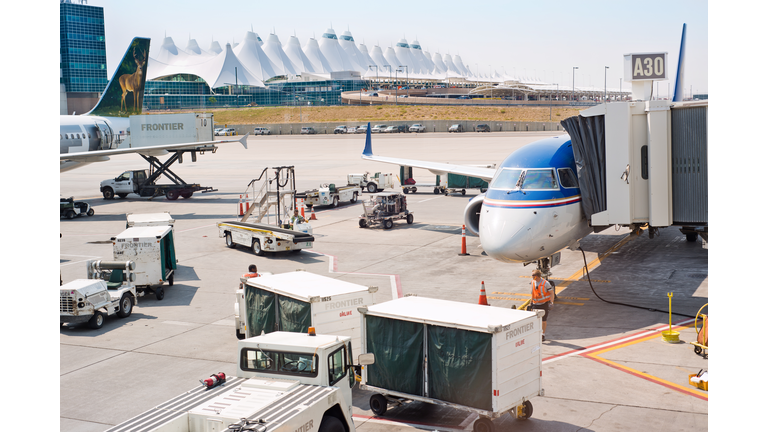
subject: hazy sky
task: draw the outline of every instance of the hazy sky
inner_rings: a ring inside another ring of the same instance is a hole
[[[370,51],[376,44],[385,49],[404,37],[409,43],[417,39],[425,51],[457,55],[474,71],[487,75],[490,70],[570,86],[576,65],[576,86],[603,87],[607,65],[608,87],[618,88],[620,79],[624,77],[623,54],[634,52],[668,52],[669,67],[676,68],[683,22],[687,24],[687,58],[685,84],[686,92],[708,93],[708,6],[706,1],[680,0],[647,0],[642,2],[610,1],[501,1],[471,2],[463,1],[421,2],[394,0],[383,2],[339,1],[304,1],[278,2],[223,0],[216,2],[193,0],[174,2],[140,0],[124,1],[89,0],[88,4],[104,7],[108,70],[110,78],[133,36],[152,38],[151,57],[155,54],[166,35],[172,37],[177,46],[183,49],[191,36],[205,50],[214,39],[221,44],[239,42],[251,28],[264,39],[273,31],[284,45],[294,33],[303,45],[313,35],[317,40],[331,25],[338,36],[348,28],[357,43],[365,43]],[[658,92],[664,97],[675,82],[671,79],[667,83],[661,82]]]

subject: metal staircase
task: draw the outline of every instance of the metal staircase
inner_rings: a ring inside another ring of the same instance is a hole
[[[250,222],[260,223],[267,217],[266,224],[272,224],[277,226],[290,219],[295,203],[295,178],[293,165],[284,167],[273,167],[275,177],[271,178],[267,173],[270,168],[265,168],[258,178],[251,180],[247,187],[244,195],[253,197],[246,212],[244,212],[241,222]],[[269,213],[273,207],[277,210],[273,213]],[[270,220],[273,215],[275,219],[274,223]]]

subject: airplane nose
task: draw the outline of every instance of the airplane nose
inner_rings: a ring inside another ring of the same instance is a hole
[[[523,210],[508,209],[483,206],[480,216],[480,230],[479,234],[482,246],[486,253],[493,258],[501,261],[514,262],[526,261],[531,242],[530,233],[530,227]]]

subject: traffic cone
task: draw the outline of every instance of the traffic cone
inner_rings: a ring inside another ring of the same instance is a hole
[[[478,304],[481,305],[489,305],[488,301],[487,300],[486,292],[484,284],[484,280],[481,283],[481,290]]]
[[[242,217],[243,216],[244,216],[243,208],[243,204],[242,195],[240,195],[239,206],[239,211],[238,216]]]
[[[312,206],[311,209],[311,215],[309,220],[317,220],[317,219],[314,212],[314,206]]]
[[[462,234],[461,251],[460,256],[468,256],[466,245],[466,234],[465,225],[462,225]]]

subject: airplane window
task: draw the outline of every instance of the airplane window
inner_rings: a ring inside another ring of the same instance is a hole
[[[526,170],[522,188],[523,189],[558,189],[557,182],[554,176],[554,171],[551,169],[534,170]]]
[[[560,182],[563,188],[577,188],[578,184],[577,177],[570,168],[558,168],[558,173],[560,180]]]
[[[64,139],[63,138],[63,137],[60,133],[60,140]]]
[[[65,134],[65,139],[69,139],[69,135],[67,134]]]
[[[506,168],[499,171],[496,177],[492,181],[490,188],[495,189],[515,189],[519,178],[521,174],[522,170],[513,168],[511,169]]]

